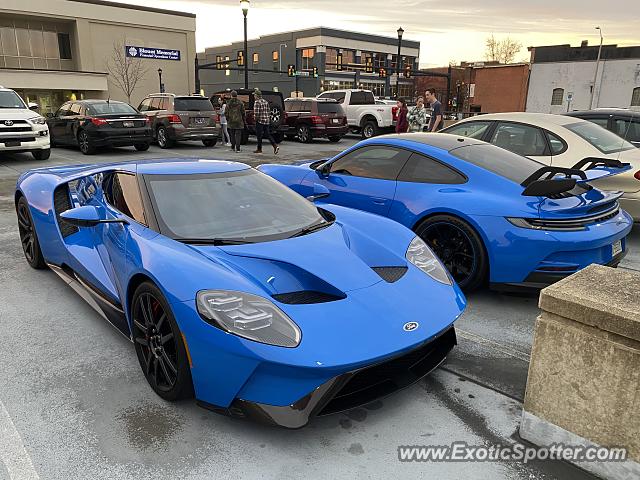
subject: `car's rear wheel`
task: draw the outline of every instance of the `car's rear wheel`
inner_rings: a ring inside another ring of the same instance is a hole
[[[179,329],[169,305],[160,290],[153,284],[148,281],[140,285],[134,293],[131,310],[132,314],[132,330],[136,352],[143,372],[152,389],[163,399],[171,401],[189,397],[193,395],[193,389],[189,361],[182,335]]]
[[[217,139],[205,139],[207,140],[202,140],[203,145],[206,147],[214,147],[217,143]]]
[[[23,195],[19,200],[16,206],[16,211],[18,219],[19,234],[25,258],[30,266],[35,269],[43,269],[47,267],[40,247],[32,216],[26,199]]]
[[[416,229],[416,234],[424,240],[441,260],[461,288],[466,291],[471,291],[479,287],[486,279],[488,268],[488,260],[481,237],[471,226],[459,218],[448,215],[438,215],[425,219]]]
[[[85,130],[81,130],[78,134],[77,138],[79,147],[81,152],[85,155],[90,155],[95,153],[95,147],[92,142],[88,134]]]
[[[134,146],[137,151],[146,151],[150,148],[150,144],[148,143],[137,143],[139,144],[135,144]]]
[[[376,122],[372,120],[369,120],[364,122],[362,126],[362,138],[365,139],[371,138],[377,135],[378,135],[378,126]]]
[[[42,150],[34,150],[31,152],[35,160],[46,160],[50,158],[51,153],[50,149],[46,149]]]
[[[166,128],[164,126],[160,126],[157,130],[157,134],[156,134],[158,145],[159,147],[164,149],[173,147],[175,143],[172,139],[169,138]]]
[[[342,137],[338,135],[330,135],[329,137],[328,135],[328,140],[333,143],[336,143],[340,141]]]
[[[300,142],[305,143],[310,143],[312,140],[312,138],[309,127],[305,125],[300,125],[297,130],[297,135]]]

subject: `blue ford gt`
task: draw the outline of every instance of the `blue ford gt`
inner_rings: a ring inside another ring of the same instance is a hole
[[[413,230],[439,256],[462,289],[469,291],[488,281],[501,289],[521,286],[539,288],[593,263],[616,266],[626,253],[626,238],[632,227],[632,218],[617,204],[622,192],[602,192],[589,185],[590,180],[624,172],[631,167],[616,161],[596,158],[581,159],[572,169],[545,165],[478,140],[445,134],[415,134],[383,136],[361,142],[333,158],[294,165],[263,165],[258,168],[303,195],[308,195],[317,184],[330,190],[329,202],[370,212],[392,219]],[[383,239],[387,232],[380,230],[379,235]]]
[[[15,197],[20,237],[27,262],[34,268],[51,268],[133,343],[144,374],[152,389],[164,399],[173,400],[194,395],[201,406],[234,416],[250,417],[289,428],[303,427],[311,417],[346,410],[408,386],[438,366],[457,342],[453,324],[465,309],[465,297],[430,248],[412,231],[386,218],[335,205],[316,205],[264,174],[241,163],[205,160],[159,161],[48,168],[27,172],[19,178]],[[326,193],[316,188],[316,197]]]

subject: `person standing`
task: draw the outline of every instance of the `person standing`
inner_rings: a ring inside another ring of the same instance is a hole
[[[257,148],[254,152],[259,154],[262,153],[262,143],[263,137],[268,137],[275,154],[279,153],[279,148],[272,135],[270,129],[269,103],[263,98],[260,90],[256,88],[254,91],[255,102],[254,103],[254,115],[256,124]]]
[[[442,106],[440,101],[438,101],[435,95],[435,89],[430,88],[426,90],[425,95],[425,99],[430,105],[432,109],[431,118],[429,123],[428,132],[437,132],[443,128],[443,123]]]
[[[226,146],[231,146],[229,133],[227,125],[226,113],[226,101],[223,97],[219,97],[218,101],[219,105],[219,115],[222,132],[222,138]]]
[[[409,132],[422,132],[427,124],[427,110],[424,106],[424,101],[423,97],[418,97],[416,104],[409,112],[408,116],[409,128]]]
[[[395,131],[397,133],[405,133],[408,131],[409,125],[407,118],[408,108],[407,110],[406,101],[404,98],[398,98],[397,103],[398,110],[397,119]]]
[[[228,127],[230,130],[230,138],[232,151],[240,152],[240,147],[242,140],[242,136],[245,126],[245,110],[243,102],[237,98],[237,93],[234,89],[231,93],[231,99],[227,102],[225,112]]]

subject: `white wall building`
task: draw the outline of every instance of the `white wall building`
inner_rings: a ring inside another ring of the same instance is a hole
[[[598,46],[571,47],[567,44],[558,46],[530,47],[531,55],[531,66],[526,111],[545,113],[562,113],[575,110],[587,110],[592,108],[609,107],[640,109],[640,46],[628,47],[618,47],[614,45],[603,45],[594,89],[594,76],[596,72]]]

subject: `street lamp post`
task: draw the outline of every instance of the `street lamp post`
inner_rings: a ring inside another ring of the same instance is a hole
[[[279,64],[279,70],[282,71],[282,47],[287,48],[287,44],[285,43],[280,43],[279,48],[278,56]]]
[[[599,67],[603,42],[602,28],[598,26],[594,28],[599,31],[600,37],[600,43],[597,58],[595,70],[593,84],[591,92],[590,109],[594,108],[593,107],[593,102],[595,94],[596,84]]]
[[[245,89],[249,89],[248,82],[248,64],[247,31],[247,16],[250,4],[250,0],[240,0],[240,5],[243,13],[244,21],[244,52],[243,56],[244,68],[244,83]]]
[[[396,64],[396,98],[399,98],[399,81],[401,66],[400,68],[401,58],[401,52],[402,38],[404,31],[400,26],[397,31],[398,39],[398,46]]]
[[[156,71],[158,72],[159,80],[160,93],[164,93],[164,86],[162,80],[162,69],[160,68]]]

